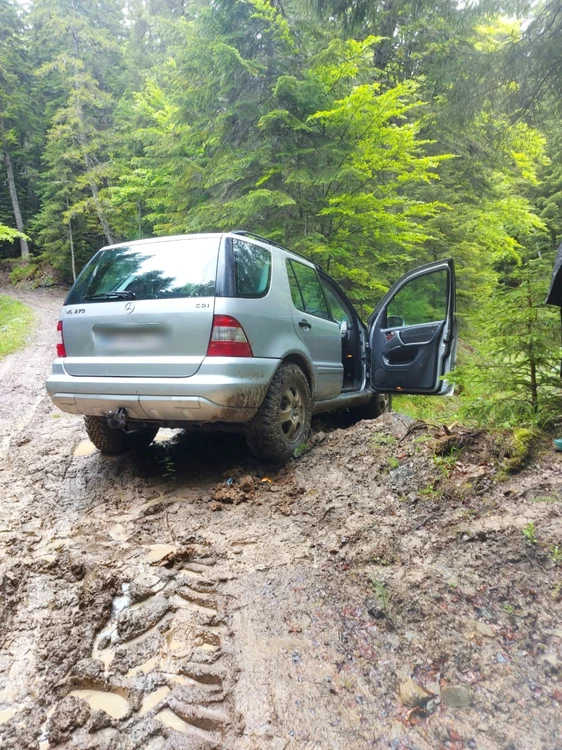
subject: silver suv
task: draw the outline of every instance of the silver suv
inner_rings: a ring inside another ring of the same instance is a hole
[[[243,431],[254,455],[272,461],[287,460],[308,437],[312,414],[342,408],[359,407],[365,417],[375,417],[390,408],[390,393],[441,394],[449,389],[443,378],[452,367],[456,350],[455,278],[452,260],[439,261],[410,271],[389,291],[365,325],[340,286],[316,264],[283,247],[245,231],[217,234],[195,234],[122,243],[101,249],[82,271],[64,303],[58,326],[57,356],[46,387],[54,403],[65,412],[84,415],[90,441],[104,454],[115,454],[151,443],[160,427],[214,426]]]

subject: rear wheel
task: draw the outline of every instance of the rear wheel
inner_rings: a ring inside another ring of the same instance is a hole
[[[297,447],[306,441],[310,430],[312,410],[312,402],[309,384],[302,370],[293,363],[282,364],[274,377],[263,402],[257,414],[245,429],[246,438],[251,451],[260,459],[283,462],[293,456]]]
[[[121,430],[110,428],[105,417],[85,416],[86,431],[90,440],[103,455],[119,455],[130,449],[147,447],[154,439],[159,429],[158,425],[142,426],[137,428],[133,427]]]
[[[382,414],[390,412],[392,407],[392,396],[389,394],[377,393],[373,393],[369,402],[360,406],[355,407],[357,412],[361,417],[363,419],[374,419],[382,415]]]

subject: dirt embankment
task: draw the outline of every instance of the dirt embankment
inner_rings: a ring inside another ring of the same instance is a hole
[[[237,436],[164,434],[148,451],[103,459],[85,439],[80,419],[58,413],[44,396],[43,382],[52,354],[59,298],[29,294],[42,323],[28,350],[1,363],[0,437],[8,448],[0,462],[0,747],[4,750],[63,748],[121,749],[224,748],[241,749],[482,748],[545,749],[560,748],[562,633],[560,572],[562,461],[550,453],[538,458],[519,475],[504,477],[509,448],[504,440],[455,428],[452,435],[393,416],[340,429],[318,422],[312,450],[282,469],[255,464]]]

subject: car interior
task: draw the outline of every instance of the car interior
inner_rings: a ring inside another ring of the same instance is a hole
[[[320,277],[326,299],[332,318],[340,324],[342,348],[342,362],[344,369],[342,392],[348,392],[361,389],[363,372],[361,353],[361,335],[358,317],[351,306],[340,293],[337,287],[330,278],[322,275]]]

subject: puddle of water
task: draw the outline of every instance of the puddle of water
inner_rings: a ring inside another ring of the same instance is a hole
[[[140,712],[140,716],[143,716],[147,713],[165,698],[171,691],[166,685],[149,694],[144,696]]]
[[[148,555],[147,553],[146,559],[150,562],[157,562],[163,559],[167,555],[176,550],[175,546],[167,544],[157,544],[153,545],[150,545]]]
[[[116,616],[122,611],[126,608],[130,606],[131,602],[129,592],[130,584],[124,583],[122,586],[122,595],[114,598],[112,605],[112,616]]]
[[[39,745],[39,750],[49,750],[50,744],[47,735],[47,726],[49,721],[51,717],[54,713],[56,706],[53,705],[52,707],[48,709],[45,720],[41,726],[39,735],[38,739]]]
[[[186,608],[193,611],[200,612],[208,616],[211,612],[216,612],[216,608],[210,604],[207,606],[202,606],[184,597],[179,594],[174,594],[173,598],[179,608]]]
[[[198,645],[198,649],[204,651],[210,652],[214,652],[218,650],[220,648],[219,647],[208,643],[204,643],[200,645]]]
[[[81,698],[88,702],[88,703],[93,710],[102,710],[113,718],[119,720],[125,717],[129,710],[129,704],[122,696],[95,690],[75,690],[70,693],[70,696]]]
[[[53,554],[46,554],[42,555],[37,555],[38,559],[42,560],[47,563],[49,564],[55,562],[57,558],[57,555]]]
[[[131,599],[129,593],[130,583],[122,583],[122,594],[113,598],[110,620],[97,636],[94,645],[92,652],[92,658],[101,660],[104,664],[106,674],[115,656],[115,653],[111,645],[101,649],[99,647],[100,642],[107,642],[108,639],[112,645],[116,640],[118,635],[115,621],[119,613],[131,605]]]
[[[195,686],[200,685],[194,679],[186,676],[174,674],[166,674],[166,675],[172,683],[177,684],[184,686]]]
[[[189,724],[181,719],[173,712],[169,709],[165,709],[156,714],[157,719],[166,726],[179,732],[184,734],[188,734],[192,728]]]
[[[74,457],[78,457],[89,456],[93,454],[96,450],[95,446],[89,440],[85,440],[80,443],[76,448],[73,453]]]
[[[160,660],[160,656],[157,655],[142,664],[131,669],[126,673],[126,678],[131,678],[135,677],[140,674],[145,674],[157,668],[157,666]]]
[[[129,538],[130,534],[126,530],[120,523],[110,529],[108,533],[111,538],[115,541],[125,541]]]
[[[172,654],[174,659],[187,659],[190,655],[192,647],[173,638],[168,642],[168,659],[172,658]]]
[[[0,702],[8,701],[11,702],[15,696],[17,694],[16,693],[15,689],[10,689],[0,690]]]
[[[94,647],[92,654],[92,658],[100,660],[103,662],[106,672],[108,671],[111,664],[115,656],[115,651],[109,647],[101,650]]]
[[[7,723],[17,713],[17,709],[12,708],[4,710],[0,710],[0,725]]]

